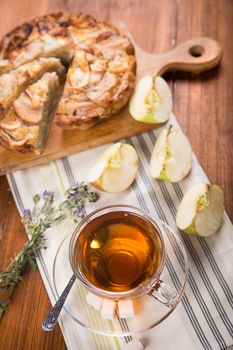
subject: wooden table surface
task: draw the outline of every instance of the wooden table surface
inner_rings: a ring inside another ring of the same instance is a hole
[[[200,162],[209,177],[211,182],[220,184],[224,188],[226,209],[233,220],[233,85],[233,67],[232,63],[233,49],[232,41],[233,25],[233,1],[229,0],[162,0],[133,0],[102,0],[83,1],[75,0],[41,0],[37,1],[27,0],[1,0],[0,5],[1,20],[0,25],[0,36],[7,32],[20,23],[39,15],[60,10],[75,12],[81,11],[95,16],[100,19],[115,21],[120,20],[125,22],[142,48],[152,53],[161,53],[188,39],[203,36],[208,36],[218,40],[223,49],[224,56],[220,67],[211,71],[198,76],[185,73],[172,73],[166,76],[172,88],[174,99],[174,112],[189,139]],[[59,326],[51,333],[44,333],[41,329],[41,321],[51,306],[38,271],[32,271],[28,269],[24,275],[24,281],[19,284],[14,293],[10,307],[0,322],[0,350],[30,349],[57,350],[66,348]],[[7,266],[11,257],[22,247],[26,239],[24,230],[7,182],[6,177],[0,177],[0,270]]]

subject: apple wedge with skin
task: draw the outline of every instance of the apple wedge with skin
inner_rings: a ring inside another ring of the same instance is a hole
[[[217,185],[213,185],[205,184],[201,183],[193,186],[186,192],[181,202],[177,212],[176,221],[178,228],[179,228],[187,233],[196,235],[206,237],[213,235],[219,228],[222,222],[224,209],[224,201],[223,192],[221,188]]]
[[[169,87],[165,80],[159,76],[154,78],[148,75],[142,78],[137,82],[136,86],[135,91],[130,101],[129,106],[129,112],[133,118],[140,122],[147,123],[158,124],[167,121],[169,117],[172,110],[172,95]]]
[[[91,185],[102,191],[114,193],[121,192],[127,189],[133,182],[136,176],[138,168],[138,157],[137,153],[133,147],[128,144],[117,143],[110,146],[100,157],[95,164],[91,170],[89,174],[88,180]]]
[[[183,133],[181,129],[173,128],[175,127],[171,126],[169,128],[161,131],[155,144],[152,154],[150,165],[150,172],[152,177],[154,178],[166,180],[172,182],[177,182],[183,179],[189,172],[191,168],[192,164],[192,149],[190,144],[187,138]]]

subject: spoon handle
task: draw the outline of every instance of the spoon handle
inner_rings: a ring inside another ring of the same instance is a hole
[[[71,278],[60,296],[55,304],[51,309],[49,313],[42,323],[42,329],[45,331],[49,331],[53,330],[57,322],[58,317],[66,299],[69,293],[72,286],[73,286],[75,279],[76,281],[76,276],[73,274]]]

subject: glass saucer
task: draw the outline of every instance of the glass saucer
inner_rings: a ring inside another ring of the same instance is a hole
[[[185,249],[181,241],[171,229],[164,223],[160,221],[164,231],[164,236],[167,254],[165,267],[161,275],[160,279],[165,282],[171,292],[176,293],[176,303],[171,307],[166,306],[159,301],[154,297],[147,294],[133,300],[135,314],[133,318],[121,319],[116,312],[113,320],[108,320],[101,317],[100,312],[96,310],[86,302],[86,295],[88,292],[84,286],[77,280],[75,282],[68,296],[63,308],[70,317],[81,326],[89,330],[102,335],[119,337],[131,335],[144,332],[158,325],[170,315],[176,308],[183,296],[188,275],[188,267]],[[69,261],[69,250],[70,234],[61,243],[56,253],[53,268],[53,281],[57,299],[67,284],[73,273]]]

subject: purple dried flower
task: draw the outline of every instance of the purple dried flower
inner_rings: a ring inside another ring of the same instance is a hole
[[[73,215],[76,216],[81,217],[79,218],[84,218],[85,214],[85,212],[84,208],[77,208],[73,211]]]
[[[73,188],[71,194],[74,196],[78,194],[78,189],[77,188]]]
[[[45,190],[43,193],[43,198],[47,203],[52,204],[54,201],[54,196],[53,192]]]
[[[30,209],[25,209],[23,213],[24,217],[26,217],[27,216],[31,218],[31,213]]]
[[[23,213],[23,217],[22,220],[25,225],[30,223],[32,221],[32,217],[30,209],[25,209]]]
[[[80,208],[79,216],[83,219],[85,216],[85,210],[83,207],[81,210]]]
[[[46,190],[43,192],[43,198],[45,198],[49,196],[50,196],[51,192]]]

